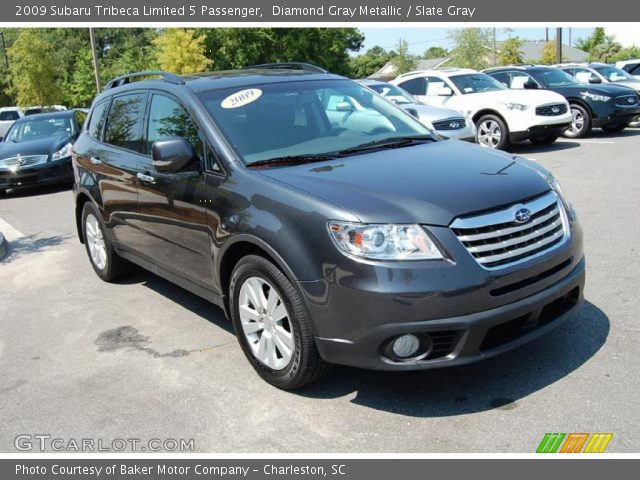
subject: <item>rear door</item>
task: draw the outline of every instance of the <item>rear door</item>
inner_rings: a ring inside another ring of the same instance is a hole
[[[213,285],[213,270],[205,210],[204,135],[190,113],[177,98],[164,92],[151,92],[149,110],[145,130],[144,153],[138,166],[140,173],[138,194],[139,212],[146,235],[143,253],[165,269],[207,287]],[[182,171],[174,173],[162,173],[157,171],[153,165],[151,157],[152,144],[156,141],[184,136],[192,144],[197,158]]]
[[[113,240],[123,248],[140,252],[144,238],[141,230],[142,226],[138,214],[137,181],[138,165],[142,157],[142,138],[144,119],[148,93],[144,91],[134,91],[113,97],[106,115],[100,141],[96,142],[90,154],[90,161],[93,165],[92,170],[98,173],[98,184],[103,204],[105,221],[112,234]],[[93,114],[97,113],[98,105]]]

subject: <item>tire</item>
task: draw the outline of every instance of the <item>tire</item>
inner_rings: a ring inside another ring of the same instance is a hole
[[[316,347],[310,318],[298,291],[284,274],[267,259],[256,255],[248,255],[239,261],[233,271],[229,289],[231,317],[238,340],[245,355],[259,376],[272,385],[285,390],[297,389],[318,379],[327,373],[331,366],[320,357]]]
[[[495,115],[484,115],[478,120],[476,125],[477,129],[476,136],[476,140],[478,144],[484,147],[503,150],[510,146],[509,131],[504,121],[499,117]]]
[[[637,128],[640,127],[640,117],[636,117],[634,120],[629,123],[629,127],[633,128]]]
[[[532,138],[530,140],[531,143],[537,145],[550,145],[554,143],[557,139],[558,137],[555,135],[549,135],[547,136]]]
[[[606,132],[613,133],[617,133],[622,131],[626,128],[627,128],[628,124],[624,123],[625,124],[608,125],[602,126],[601,129]]]
[[[563,134],[566,138],[582,138],[588,135],[592,129],[592,120],[590,112],[582,106],[577,104],[570,104],[570,110],[573,117],[571,125]]]
[[[105,233],[106,229],[97,208],[90,202],[86,202],[83,207],[82,214],[82,230],[85,241],[85,246],[89,260],[96,274],[103,280],[107,282],[111,282],[124,275],[130,271],[131,264],[119,256],[115,251],[108,237]]]

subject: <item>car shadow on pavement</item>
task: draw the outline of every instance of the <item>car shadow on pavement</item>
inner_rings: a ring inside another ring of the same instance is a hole
[[[576,148],[580,146],[578,142],[564,141],[563,139],[559,139],[551,145],[538,145],[527,142],[513,144],[508,151],[513,154],[522,155],[541,153],[553,152]]]
[[[355,393],[352,403],[374,409],[414,417],[441,417],[461,415],[495,409],[514,410],[519,408],[519,400],[571,374],[596,354],[606,341],[610,327],[607,315],[590,302],[585,302],[579,310],[569,313],[570,317],[562,325],[527,345],[490,359],[465,366],[413,372],[377,372],[337,366],[329,376],[295,393],[307,397],[325,399],[343,397]]]
[[[41,234],[35,234],[21,237],[8,243],[8,251],[6,256],[0,260],[0,264],[7,264],[15,261],[27,255],[40,252],[57,246],[63,243],[72,237],[72,235],[56,235],[44,237],[38,236]]]
[[[210,302],[166,280],[152,273],[137,267],[131,274],[117,281],[118,284],[141,284],[195,314],[214,324],[229,333],[235,335],[231,322],[226,319],[223,310]]]

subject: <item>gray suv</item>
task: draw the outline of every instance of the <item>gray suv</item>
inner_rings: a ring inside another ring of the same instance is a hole
[[[520,345],[554,328],[582,298],[585,274],[581,229],[555,178],[537,163],[506,153],[487,150],[472,144],[440,139],[409,114],[363,86],[309,65],[265,65],[244,70],[182,76],[161,72],[144,72],[117,78],[94,101],[87,121],[73,149],[77,228],[94,270],[104,281],[114,281],[135,263],[220,306],[232,321],[242,350],[260,376],[278,388],[295,389],[316,380],[334,363],[381,370],[414,370],[463,364],[492,356]],[[353,98],[378,121],[350,123],[351,110],[340,106]]]

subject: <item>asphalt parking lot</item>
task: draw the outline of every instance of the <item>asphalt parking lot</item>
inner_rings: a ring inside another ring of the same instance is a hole
[[[379,373],[337,366],[327,378],[296,393],[281,392],[259,379],[245,359],[221,311],[205,301],[141,269],[121,283],[105,284],[95,275],[75,234],[72,193],[67,189],[46,189],[0,197],[0,230],[10,242],[9,255],[0,262],[0,452],[15,452],[14,439],[19,434],[46,434],[66,439],[162,438],[193,439],[196,452],[534,452],[545,432],[613,432],[608,452],[637,452],[640,448],[637,420],[640,416],[640,337],[638,295],[640,288],[640,214],[640,128],[617,134],[596,134],[583,141],[560,140],[550,147],[516,146],[512,151],[539,161],[554,172],[570,201],[575,205],[584,228],[588,278],[584,305],[556,330],[518,350],[471,366],[413,373]]]

